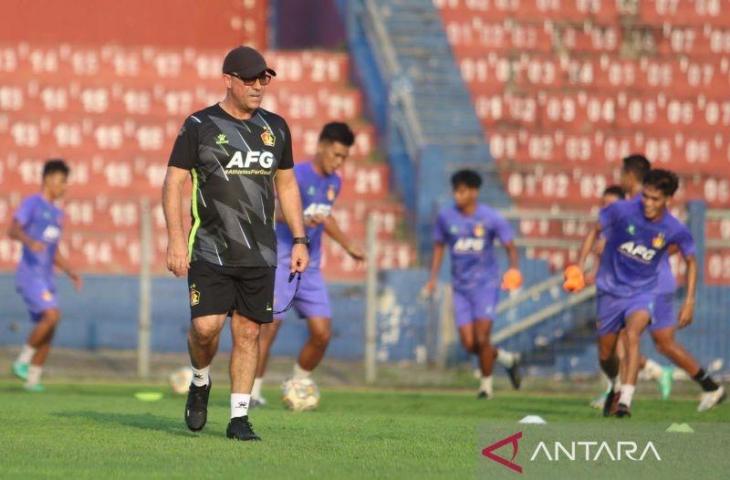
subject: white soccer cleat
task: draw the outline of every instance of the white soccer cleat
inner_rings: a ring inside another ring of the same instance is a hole
[[[700,403],[697,409],[698,412],[703,412],[709,410],[723,401],[726,397],[726,393],[724,387],[720,386],[717,390],[703,393],[700,400]]]

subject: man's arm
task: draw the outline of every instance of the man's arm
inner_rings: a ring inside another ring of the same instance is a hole
[[[693,254],[689,256],[685,257],[686,265],[686,284],[687,294],[683,305],[680,311],[679,322],[679,328],[683,328],[692,323],[695,301],[697,278],[697,265],[696,258]]]
[[[31,250],[35,252],[41,252],[46,248],[44,243],[33,239],[28,235],[24,231],[20,223],[17,219],[13,219],[13,221],[8,231],[8,236],[12,239],[19,241],[25,246]]]
[[[503,276],[501,288],[504,290],[514,291],[522,286],[523,280],[519,266],[519,256],[517,248],[513,240],[509,240],[504,243],[504,247],[508,258],[509,267]]]
[[[581,270],[584,270],[586,261],[588,257],[593,250],[597,239],[602,230],[600,223],[596,223],[594,227],[590,230],[584,240],[580,251],[578,260],[577,265]]]
[[[279,169],[275,177],[275,184],[281,212],[291,232],[293,237],[305,237],[305,232],[303,222],[303,217],[300,192],[293,169]],[[307,246],[302,244],[295,244],[292,248],[292,262],[290,267],[292,272],[303,272],[306,268],[309,262],[309,258]]]
[[[360,261],[364,260],[366,256],[363,250],[359,245],[352,243],[346,235],[340,228],[336,220],[333,215],[329,215],[325,218],[324,225],[324,230],[334,241],[344,248],[347,253],[354,259]]]
[[[435,242],[433,248],[433,253],[429,280],[424,288],[424,293],[429,296],[432,295],[435,289],[437,281],[444,255],[445,245],[439,242]]]
[[[67,275],[72,281],[77,291],[81,290],[83,284],[82,279],[69,264],[66,258],[62,255],[60,251],[56,251],[54,259],[54,265]]]
[[[163,209],[166,222],[168,237],[167,260],[167,268],[178,277],[186,275],[189,267],[189,254],[185,239],[181,206],[183,195],[183,188],[190,171],[169,165],[163,186]]]
[[[519,270],[519,256],[518,251],[513,240],[508,242],[503,245],[508,258],[509,268],[512,269]]]

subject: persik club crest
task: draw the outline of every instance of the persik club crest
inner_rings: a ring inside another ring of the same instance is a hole
[[[327,192],[327,197],[328,201],[332,202],[334,201],[336,197],[336,193],[335,186],[333,185],[329,185]]]
[[[474,228],[473,232],[475,237],[481,238],[485,235],[485,231],[484,227],[480,224],[477,224]]]
[[[190,304],[191,306],[195,306],[199,304],[200,302],[200,293],[197,289],[196,290],[194,284],[190,289]]]
[[[666,241],[663,233],[659,233],[657,236],[652,239],[652,247],[656,249],[660,249],[664,247]]]
[[[262,142],[267,146],[272,147],[275,145],[275,137],[272,132],[267,129],[261,135]]]

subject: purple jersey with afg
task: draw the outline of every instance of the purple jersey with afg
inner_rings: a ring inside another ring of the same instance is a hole
[[[57,308],[54,277],[54,263],[62,228],[63,214],[61,210],[39,194],[26,198],[15,213],[13,218],[18,222],[25,234],[34,240],[42,243],[45,247],[41,252],[35,252],[24,245],[22,251],[22,255],[16,273],[16,289],[23,299],[33,321],[38,321],[46,310]]]
[[[615,202],[600,211],[599,222],[606,235],[606,245],[601,258],[596,284],[599,291],[605,292],[617,297],[633,297],[639,292],[651,292],[656,294],[659,284],[660,271],[664,264],[668,265],[668,247],[673,244],[677,246],[685,257],[695,255],[695,245],[689,230],[674,216],[667,211],[657,221],[650,221],[645,217],[642,203],[634,200]]]
[[[331,215],[333,205],[341,189],[341,178],[336,174],[325,176],[321,175],[315,171],[311,162],[305,162],[295,166],[294,171],[300,190],[303,212],[305,219],[318,215],[325,216]],[[276,233],[278,245],[278,264],[288,267],[290,262],[293,237],[289,228],[284,222],[276,222]],[[322,238],[325,226],[321,224],[314,227],[307,227],[306,234],[310,240],[309,250],[310,254],[309,269],[316,269],[320,268],[321,256]]]
[[[44,198],[39,193],[25,199],[15,213],[13,218],[17,221],[26,235],[35,240],[44,244],[45,248],[39,252],[35,252],[24,245],[22,251],[22,256],[17,269],[17,276],[18,282],[23,282],[33,277],[39,277],[44,280],[52,283],[54,271],[54,261],[61,234],[63,214],[62,210]]]
[[[433,237],[435,242],[446,245],[451,253],[451,269],[452,283],[454,290],[463,291],[471,291],[475,288],[490,284],[498,285],[500,274],[494,251],[494,242],[497,238],[504,244],[512,241],[514,237],[513,230],[508,222],[494,209],[486,205],[480,204],[473,215],[465,215],[454,206],[450,206],[442,209],[438,216],[434,229]]]
[[[672,271],[668,254],[659,265],[659,274],[657,284],[657,294],[661,295],[675,292],[677,287],[676,279]],[[630,201],[641,205],[641,194],[631,197]]]

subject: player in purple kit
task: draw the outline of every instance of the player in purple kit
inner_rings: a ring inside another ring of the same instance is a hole
[[[274,307],[275,312],[282,312],[290,301],[300,317],[307,319],[309,337],[301,350],[293,369],[293,378],[307,378],[320,363],[327,349],[331,335],[331,311],[326,285],[320,269],[323,232],[328,235],[346,250],[353,259],[361,261],[366,257],[361,247],[350,240],[339,227],[332,213],[332,207],[341,190],[341,179],[336,172],[348,157],[350,149],[354,143],[354,134],[347,124],[339,122],[325,124],[320,134],[316,153],[312,161],[295,165],[295,172],[301,195],[306,232],[309,239],[310,259],[309,269],[302,274],[298,292],[295,281],[289,281],[290,270],[284,267],[288,265],[292,235],[288,227],[283,222],[277,222],[276,227],[277,240],[279,244],[279,264],[283,267],[277,268],[275,284]],[[270,349],[276,337],[283,315],[279,313],[272,324],[263,326],[260,341],[259,364],[252,392],[252,405],[262,405],[266,403],[261,390]]]
[[[649,332],[657,350],[673,363],[688,373],[689,376],[699,383],[705,393],[702,397],[698,410],[704,411],[712,407],[715,396],[710,392],[716,392],[718,387],[712,378],[702,368],[697,360],[676,340],[675,335],[677,328],[685,328],[686,324],[678,323],[674,305],[674,299],[677,288],[676,280],[671,268],[669,258],[675,251],[672,248],[659,265],[658,279],[655,294],[653,319],[649,326]],[[623,160],[621,180],[622,185],[634,202],[640,202],[643,179],[650,167],[649,161],[642,155],[631,155]],[[667,398],[671,390],[672,376],[672,368],[664,368],[659,380],[663,398]],[[625,381],[626,372],[621,371],[621,382]],[[641,361],[646,361],[643,355]]]
[[[657,380],[663,393],[666,392],[666,398],[671,387],[671,367],[663,367],[653,360],[642,354],[640,358],[640,369],[639,378]],[[600,207],[603,208],[615,202],[626,199],[626,190],[620,185],[611,185],[605,189],[601,198]],[[623,383],[626,377],[625,347],[625,332],[623,329],[619,335],[616,352],[619,360],[620,378]],[[603,392],[591,402],[591,406],[598,409],[603,409],[606,397],[614,387],[606,377],[607,387]],[[603,235],[598,241],[594,251],[599,258],[605,246],[605,238]],[[596,262],[592,272],[586,278],[587,284],[594,284],[598,266]],[[624,159],[624,168],[622,172],[622,185],[626,171],[627,159]],[[641,179],[651,168],[647,167],[646,172],[641,173]],[[647,166],[649,161],[644,159]],[[641,186],[641,181],[639,181],[639,189]],[[643,162],[639,165],[643,168]],[[632,173],[631,178],[635,178]]]
[[[54,204],[65,194],[69,168],[62,159],[53,159],[46,162],[43,168],[41,192],[25,199],[15,213],[9,232],[9,237],[22,242],[22,255],[16,273],[16,289],[25,302],[31,318],[35,325],[12,368],[12,372],[18,377],[25,381],[24,389],[34,392],[41,392],[45,390],[40,382],[43,366],[49,353],[52,340],[60,317],[53,268],[57,267],[68,275],[79,291],[82,285],[82,280],[71,268],[58,249],[62,228],[63,211]]]
[[[580,253],[578,265],[566,268],[566,288],[574,290],[583,283],[583,266],[599,234],[605,233],[606,245],[602,254],[597,278],[598,342],[600,365],[614,387],[608,395],[604,407],[604,416],[615,412],[617,417],[629,416],[639,368],[639,348],[640,336],[654,316],[655,296],[661,262],[665,261],[671,246],[676,246],[687,262],[687,295],[679,317],[679,322],[683,327],[692,321],[696,287],[696,268],[694,240],[686,227],[667,211],[667,204],[678,188],[678,179],[674,173],[664,170],[652,170],[644,177],[641,201],[618,201],[601,210],[598,224],[587,236]],[[619,368],[616,349],[619,331],[626,328],[627,346],[627,381],[619,386],[617,379]],[[712,405],[719,403],[724,395],[724,390],[715,384],[712,393]]]
[[[519,356],[492,346],[490,339],[492,324],[495,317],[500,287],[500,273],[494,250],[494,241],[498,238],[506,250],[509,262],[509,269],[503,277],[501,287],[508,290],[520,288],[522,281],[517,250],[513,241],[514,234],[510,225],[497,211],[477,201],[482,181],[478,173],[470,170],[460,170],[451,177],[455,205],[446,207],[439,213],[434,229],[434,250],[430,279],[424,289],[425,294],[430,295],[434,292],[445,250],[448,246],[451,257],[451,270],[455,319],[462,344],[466,351],[478,355],[482,377],[477,398],[493,398],[492,372],[495,359],[506,368],[514,388],[519,388],[521,381],[519,370]]]

